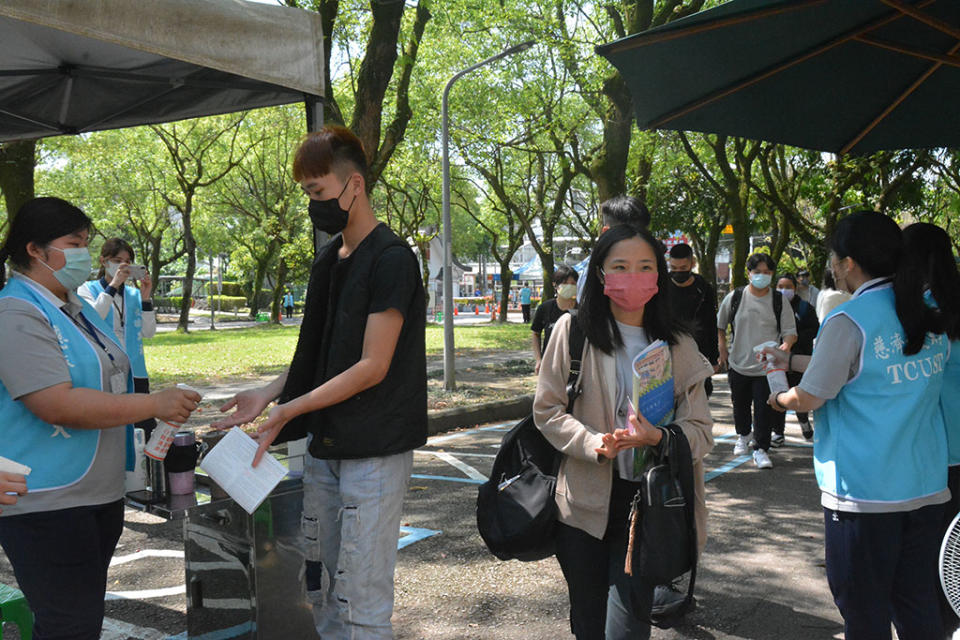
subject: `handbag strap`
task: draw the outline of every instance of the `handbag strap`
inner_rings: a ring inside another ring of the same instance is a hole
[[[585,345],[586,337],[577,319],[577,312],[574,308],[568,312],[571,316],[569,337],[570,369],[566,387],[568,399],[567,408],[567,413],[571,413],[576,400],[582,392],[582,386],[578,384],[582,366],[582,358]]]

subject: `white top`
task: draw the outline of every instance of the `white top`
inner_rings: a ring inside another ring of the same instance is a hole
[[[817,297],[816,307],[815,308],[818,319],[822,324],[827,314],[840,304],[852,298],[849,293],[833,289],[826,289],[821,291]]]
[[[112,307],[114,311],[113,318],[113,328],[116,336],[121,345],[125,344],[125,323],[128,317],[124,308],[125,300],[122,287],[127,286],[125,283],[117,292],[115,296],[111,296],[105,292],[100,293],[95,299],[87,286],[81,285],[76,292],[93,307],[104,320]],[[142,311],[141,339],[153,337],[156,333],[156,310]]]

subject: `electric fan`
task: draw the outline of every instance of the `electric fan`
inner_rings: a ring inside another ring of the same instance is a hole
[[[960,617],[960,514],[958,514],[950,524],[942,542],[939,557],[939,572],[941,585],[947,600],[955,612]]]

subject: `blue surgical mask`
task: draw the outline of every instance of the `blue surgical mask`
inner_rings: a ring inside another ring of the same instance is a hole
[[[91,258],[87,248],[72,248],[62,249],[52,246],[48,248],[60,251],[65,255],[65,264],[62,268],[55,270],[41,260],[42,264],[52,271],[55,278],[69,291],[75,290],[87,280],[91,271]]]
[[[764,289],[769,287],[773,276],[770,274],[755,273],[750,275],[750,281],[753,286],[758,289]]]

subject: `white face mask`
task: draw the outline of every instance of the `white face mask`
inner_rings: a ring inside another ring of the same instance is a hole
[[[577,289],[577,285],[568,283],[564,283],[557,286],[557,296],[561,298],[572,299],[576,297]]]
[[[795,289],[784,288],[786,289],[777,289],[783,296],[785,300],[790,301],[792,300],[795,294]]]

